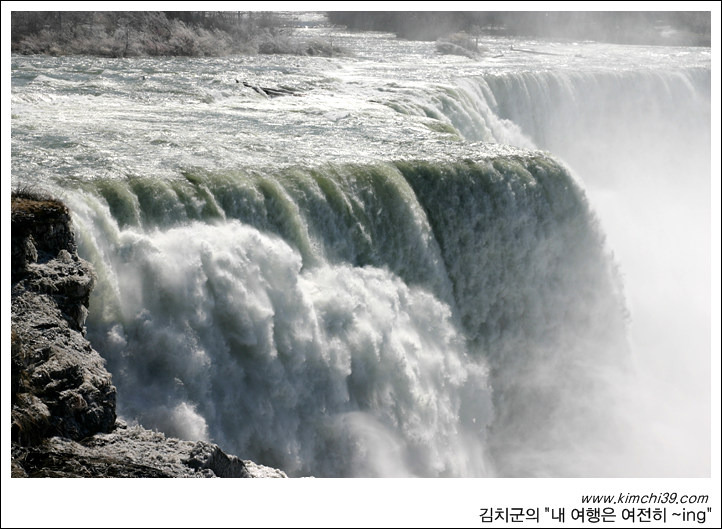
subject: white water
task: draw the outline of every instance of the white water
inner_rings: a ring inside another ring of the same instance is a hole
[[[13,184],[39,185],[63,196],[73,210],[81,253],[95,265],[99,280],[92,302],[87,334],[107,361],[119,390],[119,414],[179,437],[211,439],[240,456],[282,468],[291,475],[348,476],[701,476],[709,474],[709,83],[709,50],[489,41],[504,57],[479,62],[434,54],[433,44],[397,42],[385,34],[334,36],[358,53],[352,58],[247,57],[231,59],[165,59],[13,58]],[[262,85],[297,88],[303,96],[267,99],[237,85],[237,77]],[[571,178],[552,159],[506,146],[547,149],[575,172]],[[555,56],[523,56],[506,51],[509,46],[550,50]],[[600,229],[578,186],[584,187],[601,224]],[[626,300],[615,267],[620,266]],[[627,329],[624,304],[631,310]]]

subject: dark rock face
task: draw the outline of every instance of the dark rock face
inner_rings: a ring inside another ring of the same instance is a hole
[[[11,346],[12,416],[12,477],[286,477],[284,473],[227,455],[216,445],[202,441],[194,442],[169,438],[138,426],[130,428],[116,418],[116,389],[103,359],[85,338],[85,323],[90,295],[95,281],[93,266],[78,257],[69,212],[63,204],[53,200],[20,198],[12,198],[12,342]]]
[[[51,201],[32,201],[25,199],[12,202],[12,390],[13,394],[12,441],[26,445],[36,444],[46,437],[56,435],[77,440],[102,432],[110,432],[115,424],[116,390],[100,356],[84,337],[84,326],[90,294],[94,284],[94,275],[91,265],[77,256],[68,210],[62,204]]]
[[[190,456],[186,459],[183,462],[193,469],[201,471],[211,470],[217,477],[232,477],[241,478],[252,477],[241,460],[235,456],[225,454],[218,446],[201,441],[199,440],[191,450]]]

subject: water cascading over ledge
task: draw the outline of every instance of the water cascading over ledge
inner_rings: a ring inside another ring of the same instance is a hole
[[[71,201],[83,255],[94,263],[101,279],[90,308],[95,336],[118,367],[112,374],[135,392],[119,392],[120,411],[129,422],[146,417],[160,428],[194,439],[232,439],[299,475],[708,476],[710,467],[709,290],[710,49],[606,45],[586,42],[548,43],[491,38],[486,44],[496,52],[478,61],[435,54],[433,43],[400,41],[387,36],[327,30],[359,55],[332,59],[304,57],[152,58],[125,61],[88,57],[12,57],[12,183],[39,187]],[[503,160],[526,167],[546,156],[504,146],[549,150],[580,182],[566,191],[535,169],[526,170],[545,185],[523,187]],[[294,88],[299,96],[268,98],[236,81]],[[627,332],[617,276],[622,276],[630,315]],[[467,176],[497,165],[500,181]],[[601,227],[576,197],[582,188]],[[627,333],[632,367],[624,369]]]
[[[78,221],[80,251],[94,262],[99,279],[88,323],[90,341],[106,359],[123,399],[118,413],[179,437],[212,440],[262,463],[277,466],[294,475],[341,476],[457,476],[528,475],[532,458],[538,475],[559,475],[558,463],[603,437],[617,435],[604,425],[610,378],[626,356],[625,308],[617,273],[582,191],[562,166],[541,153],[507,150],[501,154],[454,160],[404,161],[366,165],[326,165],[269,171],[189,172],[175,180],[100,180],[83,184],[83,191],[69,198]]]

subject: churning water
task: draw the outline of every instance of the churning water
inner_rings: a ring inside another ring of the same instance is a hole
[[[87,322],[88,338],[107,361],[119,393],[120,416],[183,438],[213,440],[229,452],[302,476],[704,476],[710,473],[710,205],[710,50],[488,39],[489,55],[479,60],[436,54],[433,43],[399,41],[388,35],[310,28],[353,52],[342,58],[267,56],[220,58],[168,58],[12,57],[12,183],[57,193],[71,207],[81,255],[93,263],[98,279]],[[291,92],[269,98],[245,84]]]

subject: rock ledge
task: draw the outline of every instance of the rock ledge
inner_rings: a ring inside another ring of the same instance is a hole
[[[26,193],[14,193],[12,199],[11,243],[12,287],[11,374],[12,388],[12,477],[287,477],[282,471],[262,466],[225,453],[217,445],[202,441],[184,441],[138,426],[129,426],[116,417],[116,389],[103,359],[85,338],[85,325],[90,294],[96,280],[91,264],[78,258],[69,209],[58,200]]]

